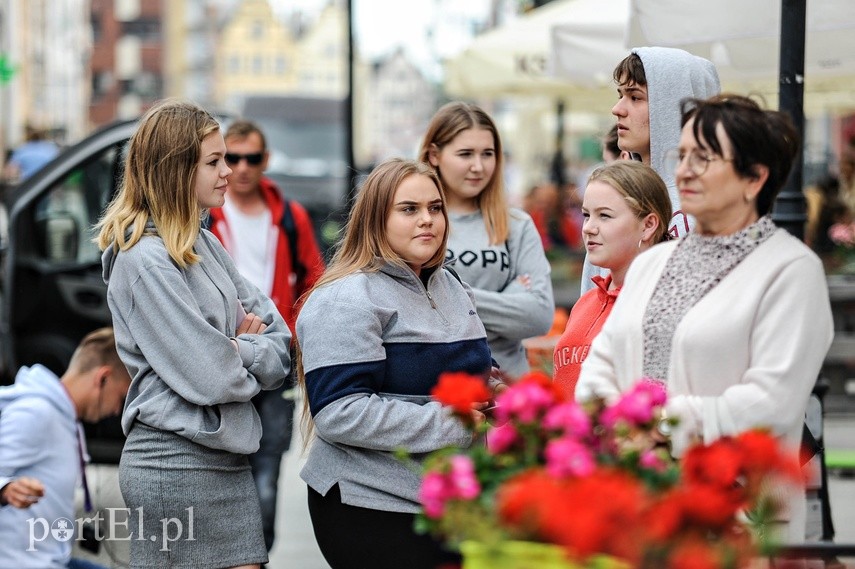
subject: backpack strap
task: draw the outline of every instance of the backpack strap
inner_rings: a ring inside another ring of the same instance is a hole
[[[290,201],[283,196],[283,213],[280,222],[280,227],[285,234],[288,242],[292,265],[292,270],[296,277],[296,288],[299,290],[306,274],[306,268],[299,259],[298,252],[298,237],[296,225],[293,215]]]

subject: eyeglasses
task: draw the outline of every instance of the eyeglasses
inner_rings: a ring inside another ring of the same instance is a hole
[[[258,153],[247,154],[225,153],[225,159],[228,164],[233,166],[239,164],[241,160],[246,160],[249,165],[256,166],[262,162],[264,155],[261,151]]]
[[[724,158],[717,155],[708,155],[692,149],[688,154],[684,154],[678,149],[672,149],[665,153],[665,160],[664,165],[667,172],[676,172],[677,168],[683,163],[684,159],[687,159],[688,169],[696,176],[701,177],[707,170],[710,162],[719,160],[727,162],[732,162],[734,158]]]

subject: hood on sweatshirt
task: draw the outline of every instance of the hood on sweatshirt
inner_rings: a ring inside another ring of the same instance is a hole
[[[101,259],[102,261],[102,278],[105,284],[108,284],[119,249],[115,245],[113,241],[102,253]],[[149,220],[146,224],[144,234],[142,235],[159,235],[158,229],[153,221]],[[126,239],[130,237],[133,231],[133,226],[127,228],[125,235]],[[200,231],[200,237],[205,238],[205,231]],[[212,235],[209,239],[215,239]]]
[[[38,397],[47,401],[72,422],[76,422],[76,411],[67,393],[60,382],[57,376],[41,364],[36,364],[29,367],[25,366],[19,369],[13,385],[0,389],[0,411],[10,404],[22,398]]]
[[[720,82],[714,65],[709,61],[680,49],[660,47],[640,47],[632,50],[642,61],[647,82],[650,141],[650,165],[660,176],[667,186],[672,203],[673,212],[680,211],[680,202],[673,171],[669,171],[665,166],[665,153],[678,146],[681,133],[681,123],[680,102],[688,98],[706,99],[720,93]],[[686,226],[678,227],[678,236],[683,237]]]
[[[114,241],[106,247],[101,256],[102,264],[102,278],[105,284],[109,284],[109,279],[113,269],[119,250]],[[146,221],[144,235],[157,235],[158,231],[156,226],[152,220]],[[129,226],[125,231],[125,239],[127,239],[133,234],[133,226]]]

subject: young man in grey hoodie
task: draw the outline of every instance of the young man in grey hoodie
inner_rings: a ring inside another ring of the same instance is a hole
[[[665,168],[665,153],[678,146],[681,129],[680,101],[689,97],[705,99],[719,93],[720,85],[716,69],[710,61],[679,49],[659,47],[636,48],[618,64],[613,73],[619,97],[611,112],[617,118],[618,145],[622,151],[629,152],[633,158],[651,166],[665,182],[670,195],[674,214],[669,225],[669,233],[673,239],[685,236],[694,223],[681,211],[679,196],[674,179],[674,172]],[[592,277],[606,271],[591,264],[586,255],[581,283],[582,294],[593,287]]]

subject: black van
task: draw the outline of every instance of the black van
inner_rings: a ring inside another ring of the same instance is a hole
[[[120,178],[124,147],[137,126],[137,121],[121,121],[102,129],[64,151],[40,171],[16,187],[5,197],[8,219],[8,236],[2,244],[2,258],[0,318],[0,383],[11,383],[18,367],[40,362],[59,375],[63,372],[80,339],[91,330],[112,323],[106,299],[106,287],[101,276],[100,252],[92,240],[92,227],[115,192]],[[86,426],[90,454],[95,462],[117,462],[123,441],[117,418]]]

